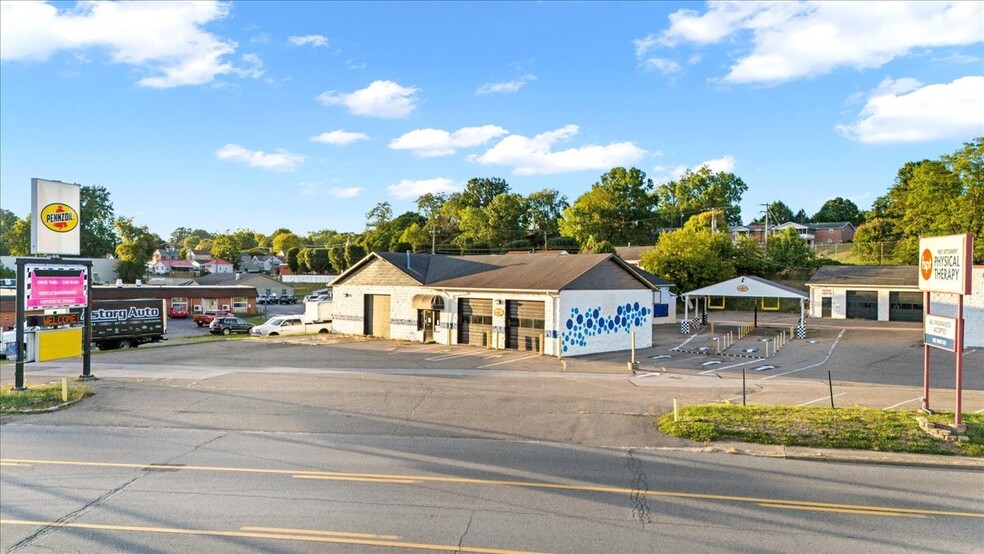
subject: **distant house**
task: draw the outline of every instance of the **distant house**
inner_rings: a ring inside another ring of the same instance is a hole
[[[198,250],[190,249],[186,255],[186,259],[190,261],[195,261],[199,263],[199,264],[203,264],[213,259],[210,252],[207,250]]]
[[[192,261],[178,259],[170,260],[162,259],[149,264],[149,272],[153,275],[169,275],[175,272],[194,272],[197,266]]]
[[[217,274],[218,273],[233,273],[234,269],[233,264],[220,258],[215,258],[201,264],[202,269],[203,269],[209,273]]]
[[[856,228],[851,222],[812,223],[804,224],[793,222],[788,222],[776,225],[770,225],[767,234],[771,235],[789,228],[794,229],[801,238],[810,246],[829,244],[839,244],[852,242]],[[760,244],[765,242],[766,231],[764,225],[758,224],[736,227],[731,230],[734,240],[743,235],[755,238]]]
[[[278,273],[280,267],[284,262],[275,256],[269,255],[256,255],[242,254],[240,260],[240,270],[249,273]]]
[[[265,295],[294,295],[293,286],[261,274],[238,273],[216,273],[200,277],[194,280],[200,285],[215,286],[247,286],[255,288],[258,294]]]
[[[162,261],[179,260],[180,256],[178,251],[169,245],[165,244],[157,248],[154,252],[151,260],[152,264]]]

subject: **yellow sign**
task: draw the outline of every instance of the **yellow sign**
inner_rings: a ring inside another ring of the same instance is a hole
[[[55,232],[64,233],[72,231],[78,226],[79,218],[77,211],[67,204],[57,203],[52,203],[44,207],[41,212],[40,219],[42,224],[47,228]]]
[[[38,331],[38,361],[43,361],[82,356],[82,343],[83,329],[79,327],[44,331]]]
[[[503,309],[501,308],[495,308],[493,311],[493,315],[497,317],[502,317],[505,313]]]

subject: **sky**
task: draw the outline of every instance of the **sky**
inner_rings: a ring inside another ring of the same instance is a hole
[[[501,177],[522,194],[553,187],[573,202],[613,166],[638,167],[659,184],[703,165],[740,176],[749,187],[741,203],[745,223],[758,216],[764,203],[778,200],[812,215],[830,198],[845,197],[864,209],[888,190],[903,163],[949,154],[984,132],[984,2],[707,2],[433,2],[38,3],[19,1],[0,4],[0,206],[22,217],[29,212],[31,177],[107,187],[117,216],[127,216],[166,238],[178,226],[221,232],[245,228],[267,233],[284,226],[302,235],[315,230],[363,231],[367,212],[379,202],[390,202],[395,215],[414,209],[420,193],[458,191],[473,177]]]

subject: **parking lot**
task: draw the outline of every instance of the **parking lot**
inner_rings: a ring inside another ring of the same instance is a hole
[[[168,318],[167,338],[172,339],[208,335],[208,331],[207,327],[199,327],[193,320],[194,314],[190,314],[187,318],[180,319],[172,318]],[[259,311],[267,316],[268,318],[281,315],[295,315],[304,313],[304,307],[303,303],[281,305],[277,304],[269,305],[262,305],[258,306]]]

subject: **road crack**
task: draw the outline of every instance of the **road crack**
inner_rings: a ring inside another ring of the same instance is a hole
[[[457,548],[456,552],[461,552],[462,545],[465,538],[469,531],[475,515],[475,511],[471,511],[468,522],[464,531],[458,542]]]
[[[639,521],[645,530],[645,524],[653,523],[651,512],[647,500],[649,488],[641,461],[634,456],[633,448],[627,451],[627,465],[632,475],[631,484],[632,491],[630,498],[633,504],[633,519]]]

